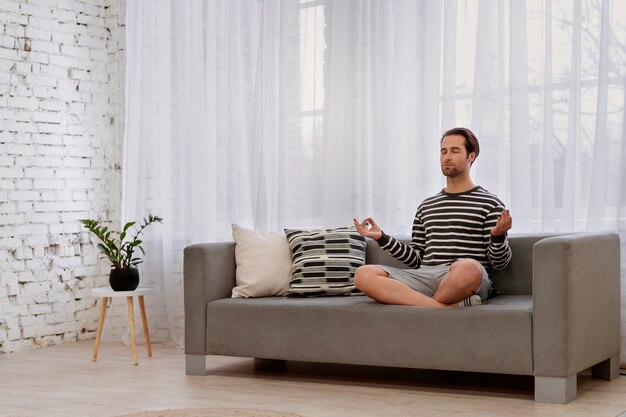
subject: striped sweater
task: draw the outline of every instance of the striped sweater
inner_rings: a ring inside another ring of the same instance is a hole
[[[411,268],[417,268],[421,265],[432,265],[449,264],[460,258],[471,258],[477,260],[488,269],[502,269],[508,265],[512,255],[506,236],[491,236],[490,229],[494,227],[500,214],[504,209],[504,205],[498,198],[479,186],[468,191],[454,194],[443,191],[427,199],[418,207],[412,230],[412,239],[410,244],[403,243],[392,237],[385,234],[376,242],[394,257]]]

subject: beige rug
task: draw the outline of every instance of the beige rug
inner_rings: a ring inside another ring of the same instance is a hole
[[[118,417],[303,417],[296,414],[276,411],[255,409],[235,408],[204,408],[200,409],[176,409],[156,411],[148,411],[136,413],[117,416]]]

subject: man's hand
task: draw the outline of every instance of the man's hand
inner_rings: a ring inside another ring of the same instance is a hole
[[[509,210],[504,210],[499,217],[495,226],[491,230],[491,235],[496,236],[500,236],[504,235],[507,231],[511,229],[512,225],[512,218],[510,214]]]
[[[355,227],[357,231],[360,235],[364,237],[368,237],[378,241],[382,236],[382,231],[379,226],[375,223],[373,219],[368,217],[360,223],[358,221],[356,218],[353,219]]]

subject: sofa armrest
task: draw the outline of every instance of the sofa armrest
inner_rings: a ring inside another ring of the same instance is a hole
[[[616,233],[602,232],[597,233],[584,233],[547,238],[535,243],[533,251],[533,333],[534,371],[535,376],[568,377],[620,353],[620,249],[619,238]]]
[[[231,242],[220,242],[189,245],[184,250],[184,300],[185,322],[185,353],[192,354],[205,354],[206,332],[206,305],[211,301],[231,297],[232,289],[235,285],[235,244]]]

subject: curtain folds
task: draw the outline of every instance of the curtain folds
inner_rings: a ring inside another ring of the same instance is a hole
[[[124,177],[124,220],[159,213],[166,223],[146,237],[147,256],[142,276],[165,289],[156,308],[158,334],[182,345],[182,250],[189,243],[230,240],[230,223],[265,231],[281,231],[286,227],[333,227],[350,225],[352,217],[372,216],[389,234],[408,235],[418,202],[444,187],[438,159],[440,133],[454,126],[469,126],[479,137],[482,150],[473,168],[473,180],[501,197],[513,212],[514,232],[618,230],[626,242],[626,26],[617,16],[626,16],[626,4],[615,0],[437,1],[391,0],[188,0],[184,1],[140,0],[127,2],[127,105]],[[622,350],[626,356],[626,323],[622,323]]]

